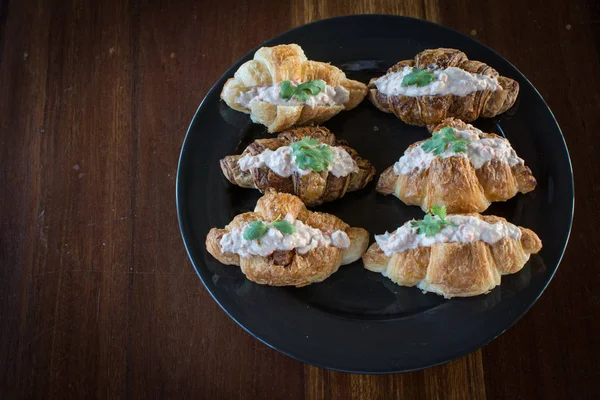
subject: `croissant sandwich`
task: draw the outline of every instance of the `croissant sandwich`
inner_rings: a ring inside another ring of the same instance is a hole
[[[369,99],[381,111],[394,114],[406,123],[420,126],[436,124],[448,117],[454,117],[469,122],[481,117],[492,117],[504,113],[515,103],[519,90],[519,84],[514,80],[499,75],[497,71],[482,62],[469,60],[464,53],[455,49],[439,48],[426,50],[416,55],[414,59],[401,61],[390,68],[385,75],[371,80],[369,84]]]
[[[302,201],[296,196],[271,191],[259,199],[254,211],[237,215],[224,229],[212,228],[206,237],[206,247],[209,253],[223,264],[238,265],[249,280],[262,284],[274,286],[295,286],[299,287],[322,281],[337,271],[340,266],[351,263],[359,259],[367,248],[369,235],[365,229],[350,227],[338,218],[330,214],[308,211]]]
[[[450,213],[467,212],[483,212],[493,201],[505,201],[515,196],[518,192],[527,193],[535,189],[537,183],[530,170],[517,155],[507,139],[497,135],[484,132],[459,120],[450,118],[445,120],[435,128],[431,139],[414,143],[394,165],[386,169],[381,175],[377,184],[377,191],[383,194],[393,194],[408,205],[419,205],[425,212],[435,204],[445,205]]]
[[[308,60],[302,48],[295,44],[262,47],[255,54],[253,59],[243,64],[225,84],[221,93],[221,97],[227,105],[235,110],[249,114],[253,122],[265,125],[270,133],[282,131],[296,125],[319,124],[328,120],[343,110],[348,110],[357,106],[365,97],[367,93],[366,85],[358,81],[347,79],[345,73],[338,68],[326,63]]]
[[[379,272],[400,286],[416,286],[425,292],[434,292],[447,298],[474,296],[487,293],[500,284],[502,275],[512,274],[521,270],[531,255],[541,251],[542,244],[537,235],[531,230],[516,226],[497,216],[483,216],[479,214],[470,214],[446,216],[444,207],[434,207],[431,214],[427,214],[422,221],[409,221],[394,232],[381,235],[375,235],[376,243],[372,244],[363,257],[365,268],[374,272]]]
[[[280,133],[277,138],[259,139],[250,144],[240,155],[227,156],[219,162],[224,175],[233,184],[247,188],[256,188],[263,192],[270,188],[279,192],[292,193],[298,196],[309,206],[313,206],[340,198],[347,192],[361,189],[374,177],[375,169],[368,161],[359,157],[356,151],[346,145],[344,141],[337,140],[329,130],[323,127],[302,127]]]

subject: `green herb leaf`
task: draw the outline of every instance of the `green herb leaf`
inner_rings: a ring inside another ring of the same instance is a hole
[[[437,216],[442,220],[446,220],[445,219],[447,215],[446,210],[446,206],[444,205],[440,206],[436,204],[435,206],[434,204],[430,210],[430,213]]]
[[[417,68],[413,68],[411,72],[404,77],[400,85],[404,87],[410,86],[414,86],[421,87],[426,86],[434,80],[436,79],[435,75],[429,71]]]
[[[243,238],[246,240],[254,240],[259,239],[264,236],[267,232],[269,228],[262,221],[258,220],[259,221],[254,221],[250,223],[243,233]]]
[[[287,80],[280,83],[280,94],[282,98],[286,99],[290,99],[293,97],[302,102],[307,102],[310,98],[310,96],[314,96],[318,94],[326,89],[326,83],[322,80],[314,80],[302,83],[295,87],[289,80]]]
[[[311,93],[312,95],[316,95],[320,93],[321,91],[325,91],[326,87],[325,82],[322,80],[312,80],[298,85],[297,90],[300,91],[307,91]]]
[[[305,136],[301,140],[291,144],[295,161],[299,168],[305,170],[310,168],[316,172],[321,172],[327,170],[329,165],[333,162],[333,153],[328,145],[318,145],[318,140]]]
[[[287,80],[280,83],[280,94],[282,98],[286,99],[290,99],[296,89],[289,80]]]
[[[296,230],[294,225],[288,221],[286,220],[281,220],[277,221],[277,220],[273,222],[272,221],[271,226],[279,231],[284,234],[291,234],[295,232]]]
[[[307,92],[296,90],[296,91],[293,96],[299,101],[304,102],[308,101],[310,97],[310,94]]]
[[[304,136],[301,140],[294,142],[290,145],[294,151],[296,151],[305,146],[314,146],[318,145],[319,141],[309,136]]]
[[[249,223],[243,233],[243,238],[246,240],[256,240],[262,238],[268,231],[271,227],[279,231],[284,234],[291,234],[297,231],[293,224],[286,220],[281,220],[280,214],[275,220],[268,225],[263,222],[264,221],[259,220]]]
[[[444,228],[444,226],[458,226],[450,222],[446,218],[446,206],[441,206],[435,205],[430,209],[430,213],[426,214],[422,221],[415,221],[411,222],[411,227],[415,227],[418,228],[418,234],[423,234],[428,237],[434,236],[436,234]]]
[[[443,128],[437,133],[440,135],[440,136],[449,141],[454,140],[455,138],[454,128],[447,126]]]
[[[446,126],[439,131],[433,134],[432,138],[424,142],[421,146],[424,151],[428,152],[433,152],[434,155],[438,155],[444,152],[449,144],[451,146],[451,150],[455,153],[462,152],[466,152],[470,140],[462,139],[458,139],[456,136],[453,128]]]
[[[461,139],[462,140],[458,140],[452,143],[452,150],[454,153],[465,152],[466,152],[468,143],[469,143],[467,140]]]

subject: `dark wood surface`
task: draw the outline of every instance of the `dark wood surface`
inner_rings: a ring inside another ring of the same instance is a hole
[[[486,399],[538,399],[597,398],[600,345],[600,251],[599,176],[600,94],[600,7],[593,0],[475,1],[412,0],[408,1],[309,0],[289,2],[273,0],[163,1],[1,0],[0,11],[0,398],[62,398],[333,399]],[[504,55],[534,83],[554,112],[568,143],[575,173],[576,211],[570,243],[556,276],[540,300],[522,320],[483,349],[451,363],[421,372],[383,376],[350,375],[308,366],[280,354],[252,338],[224,314],[203,287],[186,256],[178,228],[175,205],[175,177],[179,151],[189,121],[209,88],[233,62],[263,41],[290,28],[318,19],[354,13],[390,13],[432,20],[471,35]]]

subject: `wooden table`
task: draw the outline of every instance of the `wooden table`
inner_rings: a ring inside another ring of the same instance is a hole
[[[0,5],[0,195],[0,398],[63,398],[330,399],[437,398],[441,399],[590,398],[598,395],[600,340],[600,268],[599,164],[600,112],[600,7],[592,0],[491,1],[412,0],[403,2],[308,0],[289,3],[275,0],[155,1],[1,0]],[[577,209],[569,247],[554,279],[538,303],[517,325],[481,350],[446,365],[414,373],[383,376],[354,375],[327,371],[292,360],[255,340],[225,315],[203,287],[187,258],[177,225],[175,202],[175,180],[178,155],[190,119],[209,88],[234,61],[265,40],[292,27],[318,19],[353,13],[390,13],[426,19],[452,27],[491,46],[518,67],[540,91],[559,120],[571,153],[575,175]]]

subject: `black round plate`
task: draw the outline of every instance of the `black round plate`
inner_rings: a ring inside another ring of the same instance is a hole
[[[235,187],[227,182],[220,171],[219,159],[230,154],[238,154],[254,139],[268,136],[263,126],[251,123],[248,115],[231,110],[219,97],[223,84],[257,49],[251,51],[228,70],[209,92],[193,118],[182,148],[177,179],[177,202],[180,227],[188,253],[199,276],[210,293],[228,315],[251,334],[274,349],[304,362],[336,370],[369,373],[386,373],[416,370],[446,362],[478,349],[513,325],[537,300],[557,269],[570,233],[574,201],[572,172],[568,152],[560,130],[551,112],[535,88],[514,66],[483,44],[445,27],[412,18],[378,15],[360,15],[323,20],[294,29],[266,42],[265,46],[287,43],[301,44],[309,59],[329,62],[343,69],[349,77],[366,83],[399,60],[409,59],[426,48],[448,47],[462,49],[469,58],[487,63],[504,75],[517,80],[521,87],[517,105],[495,120],[477,120],[474,124],[485,131],[505,135],[539,181],[535,191],[492,206],[486,213],[502,216],[515,224],[533,229],[542,239],[544,247],[518,274],[503,277],[502,284],[487,295],[447,300],[434,294],[424,294],[418,289],[397,286],[382,275],[365,270],[361,260],[343,267],[324,282],[299,289],[262,286],[246,280],[239,268],[220,264],[205,249],[205,237],[211,227],[224,227],[236,214],[252,210],[261,194],[257,191]],[[411,143],[429,137],[426,129],[407,125],[390,114],[381,113],[366,99],[355,110],[338,114],[324,125],[373,163],[379,172],[393,164]],[[393,230],[411,218],[421,218],[424,213],[417,207],[406,206],[395,197],[378,195],[374,189],[375,180],[364,189],[317,209],[336,215],[352,226],[363,227],[373,235]]]

